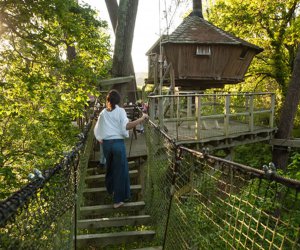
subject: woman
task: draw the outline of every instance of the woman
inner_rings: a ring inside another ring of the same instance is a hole
[[[102,144],[104,156],[106,160],[106,174],[105,183],[108,193],[113,194],[114,208],[117,208],[123,205],[125,201],[130,200],[130,183],[128,165],[124,140],[124,138],[129,137],[129,130],[141,123],[148,118],[148,114],[143,114],[141,118],[130,122],[127,117],[125,110],[118,105],[121,99],[119,93],[115,90],[111,90],[106,97],[106,107],[100,114],[94,131],[96,139]]]

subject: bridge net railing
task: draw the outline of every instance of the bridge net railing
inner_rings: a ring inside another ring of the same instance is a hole
[[[300,249],[300,182],[279,176],[270,168],[263,171],[252,168],[180,146],[173,142],[152,123],[147,126],[148,166],[146,189],[146,200],[147,210],[152,216],[152,223],[157,232],[156,240],[167,249]]]
[[[5,200],[0,203],[0,250],[17,249],[70,249],[74,248],[74,238],[76,238],[76,222],[77,218],[76,207],[78,207],[81,199],[80,194],[82,194],[83,182],[85,170],[88,164],[89,157],[93,143],[93,132],[91,128],[93,122],[91,120],[84,128],[83,132],[79,136],[78,142],[71,151],[67,153],[57,165],[50,169],[36,173],[36,177],[21,189]]]

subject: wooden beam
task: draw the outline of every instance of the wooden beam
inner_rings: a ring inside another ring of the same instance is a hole
[[[98,83],[98,85],[103,86],[101,87],[106,86],[113,86],[115,84],[123,84],[131,82],[134,78],[134,76],[127,76],[125,77],[119,77],[108,79],[100,80]]]
[[[300,148],[300,138],[296,138],[298,139],[272,139],[270,142],[271,145],[279,146],[288,147]]]

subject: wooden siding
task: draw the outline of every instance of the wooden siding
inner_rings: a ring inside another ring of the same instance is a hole
[[[242,81],[247,70],[255,54],[253,50],[249,48],[249,51],[244,59],[239,59],[242,51],[242,46],[218,45],[211,45],[211,56],[203,55],[196,55],[197,44],[165,44],[164,48],[167,59],[167,61],[172,63],[175,73],[175,79],[191,79],[207,81],[208,80],[225,83],[228,81],[230,83],[235,82],[237,83]]]

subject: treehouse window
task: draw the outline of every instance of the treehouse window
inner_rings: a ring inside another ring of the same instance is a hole
[[[210,46],[197,46],[196,55],[211,55],[211,50]]]
[[[248,52],[248,49],[247,48],[243,48],[241,54],[240,55],[240,59],[245,59],[246,56]]]

